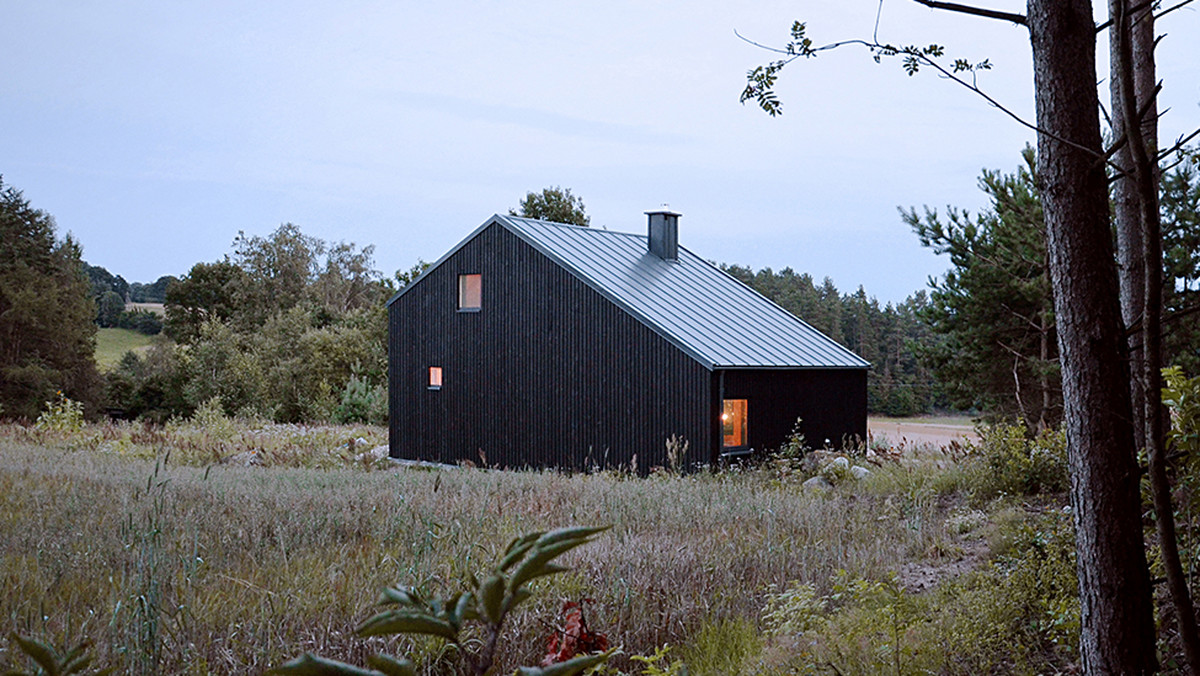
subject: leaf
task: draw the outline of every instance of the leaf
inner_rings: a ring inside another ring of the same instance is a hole
[[[496,625],[500,623],[502,606],[504,599],[505,579],[497,574],[488,577],[482,584],[479,594],[479,604],[483,615],[489,623]]]
[[[505,571],[515,563],[532,547],[534,543],[543,533],[541,532],[536,532],[514,539],[506,549],[505,556],[498,565],[499,571]]]
[[[387,655],[380,654],[372,656],[367,659],[369,665],[381,672],[386,676],[416,676],[417,672],[415,664],[407,659],[401,658],[397,658]]]
[[[614,654],[615,648],[600,654],[579,656],[558,664],[545,667],[520,667],[517,672],[518,676],[572,676],[583,673],[588,669],[605,662]]]
[[[535,545],[530,556],[517,567],[509,581],[510,590],[515,590],[528,581],[538,577],[560,572],[567,569],[558,566],[548,567],[548,562],[568,551],[588,542],[588,539],[582,539],[556,541],[544,546],[540,542]]]
[[[59,676],[58,656],[51,647],[35,639],[21,636],[13,631],[10,636],[27,656],[39,665],[48,676]]]
[[[451,641],[457,641],[457,632],[449,622],[424,614],[419,614],[403,610],[390,610],[378,614],[367,620],[357,628],[357,633],[362,636],[370,636],[400,634],[426,634],[441,637]]]
[[[585,539],[613,528],[611,526],[593,527],[578,527],[557,529],[542,534],[537,540],[536,545],[543,546],[569,540]]]
[[[289,661],[269,671],[268,673],[296,676],[383,676],[377,671],[364,669],[344,663],[315,656],[309,653],[305,653],[300,656]]]
[[[466,619],[474,619],[468,616],[470,613],[470,606],[473,599],[473,594],[469,592],[460,594],[451,614],[450,620],[456,631],[461,627],[462,622]]]
[[[401,605],[418,606],[423,605],[423,601],[417,593],[415,589],[410,587],[388,587],[383,590],[377,603],[384,605],[397,604]]]

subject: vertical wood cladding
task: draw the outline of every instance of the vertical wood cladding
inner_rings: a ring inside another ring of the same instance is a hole
[[[665,440],[675,433],[689,441],[688,462],[709,462],[713,447],[711,372],[500,225],[493,223],[389,306],[389,364],[390,444],[393,457],[456,463],[462,460],[502,467],[560,467],[578,469],[627,465],[636,453],[640,470],[666,463]],[[458,275],[482,274],[482,307],[473,313],[457,311]],[[444,380],[439,391],[427,388],[428,367],[441,366]]]
[[[867,369],[824,370],[812,369],[739,369],[724,371],[724,398],[729,399],[748,399],[748,434],[750,445],[759,450],[777,449],[791,432],[798,418],[802,419],[800,429],[810,446],[820,448],[827,442],[836,448],[855,439],[866,439]]]

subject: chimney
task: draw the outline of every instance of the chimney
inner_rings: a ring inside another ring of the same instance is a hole
[[[645,212],[648,216],[648,237],[649,251],[665,261],[678,261],[678,219],[681,214],[669,210],[664,207],[663,209]]]

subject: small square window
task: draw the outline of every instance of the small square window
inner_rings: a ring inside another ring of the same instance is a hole
[[[461,311],[478,311],[481,307],[481,299],[482,295],[481,290],[481,274],[464,274],[458,276],[458,309]]]
[[[428,389],[440,389],[442,385],[442,367],[434,366],[428,368]]]

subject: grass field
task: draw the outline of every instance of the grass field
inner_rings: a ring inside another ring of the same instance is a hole
[[[116,328],[101,328],[97,330],[95,359],[100,369],[104,370],[116,365],[128,350],[141,351],[149,347],[154,338],[130,329]]]
[[[97,659],[123,673],[260,673],[305,650],[362,665],[368,653],[383,650],[435,657],[437,642],[364,640],[352,634],[385,585],[413,585],[428,593],[465,589],[471,576],[485,573],[512,538],[526,532],[573,525],[612,525],[613,529],[561,561],[574,570],[536,583],[535,596],[504,630],[500,675],[539,661],[563,601],[592,598],[587,622],[633,656],[669,645],[694,675],[791,673],[818,648],[770,633],[765,607],[775,599],[777,616],[828,617],[811,627],[835,626],[839,616],[859,629],[837,631],[850,637],[825,651],[853,673],[894,673],[886,633],[910,622],[904,660],[936,667],[978,649],[957,634],[931,634],[933,625],[953,621],[988,634],[973,641],[1014,642],[1015,638],[971,615],[989,607],[967,589],[946,593],[970,601],[966,610],[935,608],[935,596],[912,596],[887,582],[894,572],[919,576],[924,586],[984,564],[991,518],[962,504],[959,469],[924,471],[905,463],[876,460],[870,476],[826,492],[802,489],[791,464],[728,472],[640,478],[608,473],[588,475],[467,469],[435,471],[398,468],[357,455],[383,440],[385,429],[254,425],[220,420],[155,428],[135,423],[105,424],[64,434],[0,425],[0,616],[10,629],[42,637],[60,646],[86,637],[94,642]],[[862,617],[837,615],[848,601],[886,604]],[[780,593],[807,584],[825,604]],[[1019,523],[1021,511],[994,504],[986,511]],[[1019,596],[991,579],[986,598]],[[627,658],[617,658],[614,666],[641,674]],[[455,673],[435,660],[425,673]],[[1032,673],[1044,664],[1001,670]],[[15,659],[0,646],[0,664]]]

